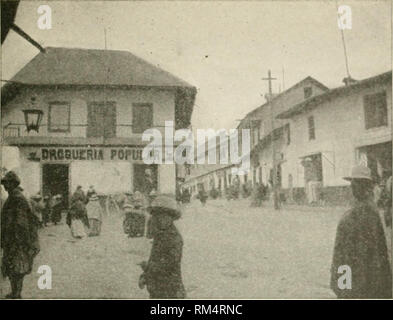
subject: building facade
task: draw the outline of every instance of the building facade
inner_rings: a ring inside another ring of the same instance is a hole
[[[242,143],[250,143],[250,152],[251,166],[250,171],[246,174],[238,176],[241,184],[246,184],[251,187],[256,183],[263,183],[266,185],[270,183],[273,165],[272,148],[271,140],[272,132],[272,115],[274,118],[274,146],[278,168],[281,168],[280,163],[283,159],[283,155],[287,146],[290,142],[290,127],[289,120],[280,119],[276,119],[276,116],[284,111],[289,109],[298,103],[325,92],[329,90],[327,87],[311,77],[307,77],[293,86],[281,93],[273,96],[270,100],[270,103],[266,103],[247,114],[240,122],[238,126],[239,142],[238,151],[242,152]],[[222,164],[207,164],[208,152],[206,152],[204,164],[195,164],[190,167],[190,174],[186,179],[185,186],[193,185],[192,190],[197,190],[196,185],[203,185],[205,190],[218,189],[223,195],[227,187],[231,185],[233,181],[233,168],[240,166],[234,163]],[[250,141],[245,141],[241,135],[242,129],[250,129]],[[208,151],[217,153],[216,159],[219,159],[220,147],[219,141],[217,140],[216,149]],[[279,182],[281,185],[281,178]]]
[[[297,104],[328,91],[328,88],[318,81],[311,77],[307,77],[281,93],[274,95],[270,98],[266,97],[269,101],[258,108],[250,112],[239,124],[238,129],[249,128],[251,133],[251,171],[248,176],[244,176],[243,181],[251,180],[253,185],[257,182],[267,185],[272,182],[273,164],[273,149],[275,154],[275,160],[277,167],[277,181],[278,185],[282,185],[281,163],[285,160],[285,150],[291,143],[291,127],[290,122],[286,119],[277,119],[277,115],[291,108]]]
[[[309,201],[310,183],[317,182],[320,186],[320,192],[319,197],[324,201],[338,204],[347,202],[351,197],[351,192],[348,183],[342,177],[350,175],[351,169],[355,164],[362,163],[369,166],[376,181],[380,181],[391,175],[392,157],[391,118],[392,100],[391,96],[392,76],[391,72],[387,72],[380,75],[330,90],[323,94],[301,103],[278,115],[278,119],[289,120],[291,128],[291,143],[287,147],[285,153],[285,160],[282,164],[282,179],[283,189],[288,193],[294,193],[298,195],[297,201]]]
[[[138,190],[143,191],[145,174],[151,174],[157,191],[165,193],[175,193],[177,168],[175,164],[145,164],[142,158],[142,150],[150,141],[142,141],[142,133],[147,129],[152,128],[159,129],[164,138],[165,121],[173,121],[176,129],[189,127],[196,91],[193,86],[125,51],[94,50],[59,48],[47,48],[45,53],[40,53],[15,75],[2,89],[2,117],[3,141],[10,146],[18,147],[20,158],[20,171],[24,189],[31,194],[40,191],[46,194],[62,194],[67,198],[79,184],[85,189],[92,184],[99,193],[108,194]],[[38,132],[33,130],[27,131],[23,110],[36,109],[44,112]]]

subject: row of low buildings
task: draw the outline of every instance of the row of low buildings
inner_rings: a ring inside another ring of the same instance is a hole
[[[270,184],[272,179],[273,159],[272,149],[274,150],[277,169],[277,181],[283,197],[289,201],[300,203],[322,200],[329,203],[338,204],[346,202],[351,196],[348,182],[341,178],[349,174],[353,165],[360,163],[366,164],[370,168],[375,179],[381,181],[392,173],[392,134],[391,130],[392,88],[392,71],[359,81],[345,78],[345,85],[331,90],[313,78],[308,77],[281,93],[270,98],[270,103],[266,103],[246,115],[239,124],[238,129],[249,128],[251,133],[251,169],[248,174],[239,177],[241,182],[253,185],[259,183]],[[194,164],[189,167],[183,188],[188,188],[193,192],[204,186],[206,191],[216,187],[223,193],[233,180],[233,165],[224,165]],[[274,123],[270,120],[273,113]],[[318,191],[316,196],[314,190]]]
[[[15,149],[19,152],[18,171],[22,179],[22,186],[29,195],[40,191],[44,194],[62,194],[66,200],[79,184],[86,189],[90,185],[94,185],[98,192],[109,193],[143,190],[147,171],[152,173],[156,191],[164,193],[175,193],[178,166],[174,164],[146,164],[142,159],[142,150],[148,142],[142,141],[142,134],[146,129],[153,128],[160,130],[164,136],[165,121],[173,121],[176,129],[189,127],[197,88],[126,51],[78,49],[49,47],[38,54],[1,88],[1,96],[2,106],[1,117],[3,144]],[[37,110],[32,116],[40,114],[40,124],[38,130],[27,130],[26,110]]]

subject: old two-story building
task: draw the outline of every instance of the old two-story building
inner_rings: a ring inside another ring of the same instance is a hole
[[[19,149],[20,161],[20,172],[23,188],[30,194],[38,192],[64,195],[66,200],[79,184],[86,189],[90,185],[94,185],[98,192],[107,194],[120,192],[142,190],[146,174],[151,174],[157,191],[165,193],[175,193],[177,168],[175,164],[146,164],[142,158],[142,149],[150,142],[142,141],[142,134],[146,129],[155,128],[161,131],[163,138],[165,121],[173,121],[176,129],[189,127],[196,92],[196,88],[165,71],[125,51],[60,48],[49,47],[38,54],[17,73],[2,89],[2,115],[3,143]],[[42,118],[38,127],[28,131],[25,122],[36,121],[38,116]]]
[[[392,99],[391,95],[392,81],[392,75],[391,71],[360,81],[353,81],[347,84],[301,102],[278,115],[279,119],[289,121],[291,128],[291,143],[286,147],[285,160],[281,165],[282,171],[282,185],[285,190],[297,196],[299,201],[304,201],[309,193],[310,183],[315,182],[320,183],[320,195],[321,199],[330,203],[345,203],[352,197],[348,182],[342,179],[350,174],[352,166],[361,162],[369,166],[375,179],[379,181],[391,175],[392,161],[392,142],[391,119]]]
[[[275,162],[277,166],[278,185],[282,184],[281,164],[285,159],[285,150],[291,143],[291,126],[289,121],[285,119],[276,119],[277,115],[291,108],[295,105],[327,91],[329,89],[318,81],[309,76],[281,93],[273,95],[266,103],[247,114],[239,124],[238,129],[249,129],[251,138],[251,152],[250,156],[251,160],[251,169],[250,174],[244,176],[244,182],[251,180],[253,185],[257,182],[267,184],[271,182],[273,169],[273,149],[275,154]]]
[[[276,119],[277,115],[299,103],[307,100],[317,95],[327,92],[329,89],[318,81],[311,77],[307,77],[286,90],[273,96],[270,101],[255,109],[248,113],[240,122],[237,128],[238,130],[239,144],[238,149],[240,157],[250,156],[251,162],[251,167],[249,172],[243,175],[239,175],[239,179],[242,184],[254,185],[256,182],[261,183],[268,184],[271,179],[273,164],[272,146],[271,141],[272,131],[272,116],[274,119],[274,147],[279,178],[278,184],[281,184],[281,162],[284,161],[284,155],[286,147],[291,143],[291,134],[290,121],[285,119]],[[216,145],[215,150],[207,150],[204,164],[195,164],[190,167],[190,172],[183,187],[191,187],[191,190],[196,190],[198,185],[203,185],[205,190],[218,189],[223,195],[226,188],[232,183],[234,176],[232,168],[240,166],[230,162],[226,164],[219,163],[215,164],[208,164],[207,158],[209,152],[216,152],[219,160],[220,148],[220,140],[218,139]],[[246,129],[250,130],[250,138],[247,142],[242,137],[242,129]],[[242,143],[249,143],[250,154],[242,154]]]

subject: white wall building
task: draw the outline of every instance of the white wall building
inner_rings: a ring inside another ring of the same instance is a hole
[[[142,151],[147,142],[142,142],[142,132],[149,128],[159,129],[164,134],[165,121],[173,121],[176,129],[189,127],[196,92],[196,88],[126,51],[55,48],[47,48],[45,53],[40,53],[16,74],[2,89],[2,115],[3,139],[8,145],[19,147],[22,184],[27,193],[58,193],[68,195],[74,191],[77,185],[82,185],[86,189],[90,185],[94,185],[98,191],[105,194],[143,189],[144,172],[149,166],[142,161]],[[158,192],[175,193],[176,164],[149,165],[154,175]],[[43,111],[43,118],[38,132],[26,130],[24,109],[37,109]]]
[[[348,183],[342,177],[350,175],[351,169],[354,165],[362,162],[370,167],[375,178],[381,180],[391,173],[392,160],[391,131],[391,116],[392,103],[391,90],[392,72],[387,72],[377,76],[334,89],[305,101],[278,115],[279,119],[290,120],[291,132],[291,143],[287,147],[285,153],[285,160],[282,164],[282,180],[283,188],[303,188],[307,194],[307,182],[314,180],[320,181],[322,187],[323,197],[330,202],[341,202],[346,200],[350,194]]]

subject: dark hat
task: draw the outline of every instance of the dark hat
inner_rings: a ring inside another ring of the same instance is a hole
[[[18,186],[20,183],[20,179],[16,174],[16,173],[12,171],[8,171],[5,175],[1,180],[1,184],[5,184],[3,183],[7,181],[9,182],[13,182],[17,184]]]
[[[169,215],[176,220],[180,218],[181,216],[181,212],[179,207],[174,197],[170,195],[166,195],[162,194],[163,195],[158,195],[152,202],[150,206],[150,208],[158,208],[167,209],[162,211],[162,213],[165,213]]]

